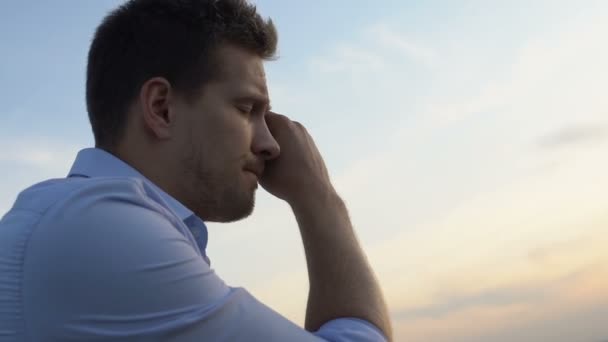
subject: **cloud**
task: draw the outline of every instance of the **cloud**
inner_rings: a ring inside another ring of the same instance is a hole
[[[431,49],[418,43],[414,43],[411,39],[407,39],[404,33],[402,33],[385,24],[379,24],[369,28],[366,32],[367,37],[376,41],[381,48],[390,52],[395,51],[401,56],[412,60],[430,68],[434,67],[439,63],[439,59],[437,53]]]
[[[16,137],[12,139],[0,140],[0,167],[10,171],[4,172],[0,184],[0,216],[8,211],[19,192],[34,184],[47,179],[61,177],[66,175],[80,147],[76,144],[55,139],[35,137]]]
[[[533,287],[529,288],[499,288],[482,291],[467,295],[465,294],[443,299],[438,303],[428,306],[397,311],[394,315],[395,319],[400,320],[413,320],[425,318],[439,319],[456,312],[478,307],[498,307],[524,303],[531,304],[542,299],[546,294],[546,290],[540,288]]]
[[[539,140],[539,144],[542,148],[553,149],[598,142],[608,139],[608,125],[601,123],[597,123],[595,124],[580,124],[567,126],[551,134],[544,136]]]
[[[0,145],[4,147],[0,152],[0,162],[11,164],[20,164],[41,169],[46,171],[67,170],[73,161],[80,147],[74,144],[55,140],[30,137],[31,138],[20,137],[8,140],[0,141]]]
[[[317,70],[326,73],[335,73],[346,72],[353,73],[376,72],[382,71],[385,67],[385,60],[379,55],[364,48],[342,44],[333,48],[330,57],[313,59],[311,63],[312,70]]]
[[[575,116],[581,119],[594,121],[602,118],[607,114],[608,100],[603,91],[607,87],[608,65],[608,48],[602,43],[608,31],[608,23],[603,18],[606,9],[594,10],[591,5],[586,11],[577,16],[572,16],[557,29],[534,35],[525,41],[515,50],[512,58],[504,58],[502,62],[493,65],[492,74],[477,84],[465,88],[473,91],[464,97],[459,90],[466,78],[461,76],[454,78],[442,78],[439,83],[447,84],[456,95],[438,99],[429,104],[423,116],[437,124],[444,125],[474,117],[488,116],[509,113],[511,120],[527,120],[534,122],[543,114],[551,114],[552,118],[549,123],[563,125]],[[467,76],[478,75],[477,65],[467,65],[463,66],[447,64],[443,70],[456,70],[463,69]],[[461,59],[477,52],[457,49],[450,52]]]
[[[419,44],[414,43],[406,38],[403,33],[384,24],[378,24],[369,27],[362,32],[359,42],[337,43],[327,54],[311,59],[310,64],[312,69],[326,73],[342,73],[359,74],[369,72],[381,72],[385,75],[403,67],[405,58],[420,65],[431,67],[437,64],[438,58],[436,53],[430,49]]]
[[[588,260],[579,267],[563,272],[547,277],[541,264],[527,272],[518,271],[505,278],[500,276],[502,264],[495,264],[495,269],[484,270],[486,278],[502,278],[500,286],[492,286],[483,290],[484,282],[478,272],[461,272],[453,275],[448,291],[448,295],[437,295],[429,304],[414,306],[393,314],[398,340],[421,341],[527,341],[546,340],[557,341],[590,340],[606,336],[608,331],[601,321],[608,309],[608,255],[604,252],[597,258]],[[598,249],[607,239],[598,235],[603,242],[594,244],[587,240],[588,248]],[[473,278],[474,282],[470,285],[463,284],[458,278]],[[581,252],[580,248],[567,250],[568,254]],[[563,249],[555,250],[559,255]]]

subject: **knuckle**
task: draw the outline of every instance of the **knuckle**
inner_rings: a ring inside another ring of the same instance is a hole
[[[293,121],[294,125],[300,129],[305,131],[307,129],[304,126],[304,125],[297,121]]]
[[[278,120],[283,121],[287,121],[289,120],[288,117],[282,114],[276,114],[277,121]]]
[[[271,114],[270,120],[279,125],[287,125],[290,121],[288,117],[284,115],[275,113],[274,112],[272,116]]]

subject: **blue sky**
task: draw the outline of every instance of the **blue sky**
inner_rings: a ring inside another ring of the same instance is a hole
[[[334,183],[349,206],[354,225],[385,290],[399,340],[424,341],[551,341],[595,340],[608,337],[608,329],[599,318],[608,315],[608,224],[608,178],[608,95],[607,3],[602,1],[529,0],[461,1],[255,1],[263,15],[273,17],[280,34],[280,60],[266,64],[273,107],[307,125],[328,163]],[[32,3],[13,0],[0,2],[0,100],[4,107],[0,122],[0,166],[5,176],[0,181],[0,212],[7,211],[19,190],[39,180],[64,176],[77,150],[93,143],[84,105],[84,73],[89,40],[104,14],[122,1],[63,1]],[[299,323],[303,320],[307,282],[303,253],[294,221],[286,205],[262,192],[253,217],[232,225],[210,225],[210,255],[217,272],[232,285],[244,286],[278,311]]]

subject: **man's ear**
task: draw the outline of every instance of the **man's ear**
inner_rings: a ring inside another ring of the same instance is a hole
[[[172,127],[175,123],[175,116],[170,106],[173,99],[174,93],[169,81],[161,77],[156,77],[148,80],[141,86],[139,98],[144,122],[147,130],[157,138],[162,140],[171,138],[172,133]]]

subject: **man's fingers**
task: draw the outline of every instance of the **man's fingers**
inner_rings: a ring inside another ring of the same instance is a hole
[[[266,120],[269,121],[290,121],[288,117],[286,116],[275,112],[269,111],[266,115]]]
[[[283,124],[284,125],[290,120],[285,116],[284,115],[275,113],[275,112],[270,111],[266,114],[265,119],[267,124],[272,133],[275,129],[279,127]]]
[[[284,115],[273,112],[268,112],[266,115],[266,122],[271,133],[276,138],[279,134],[283,133],[301,131],[305,131],[304,126],[298,122],[292,120]]]

